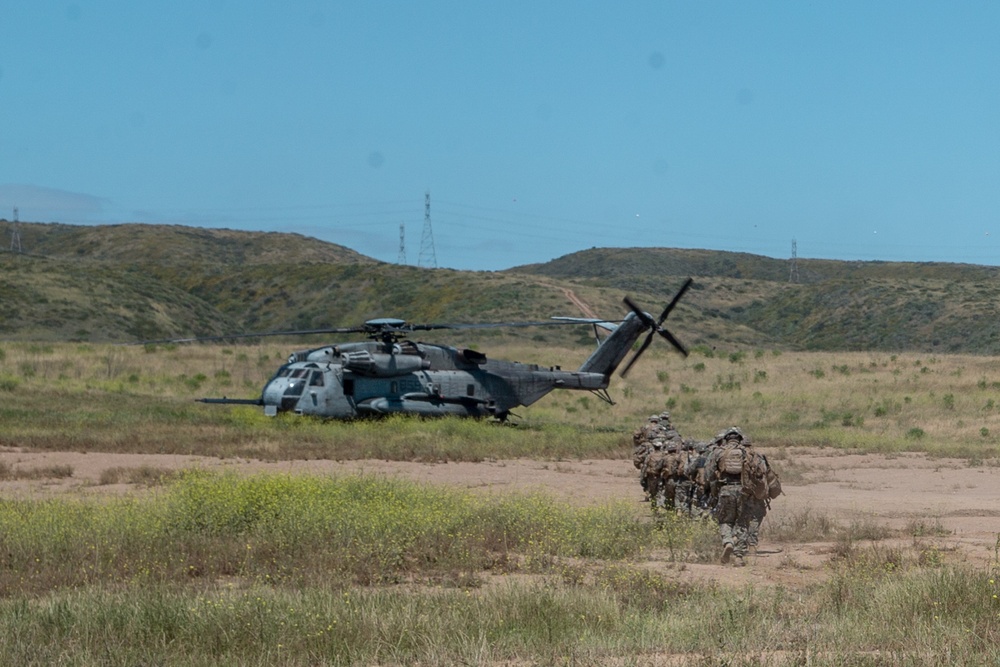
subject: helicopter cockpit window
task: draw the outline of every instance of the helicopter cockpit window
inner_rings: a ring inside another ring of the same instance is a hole
[[[277,374],[277,377],[288,377],[292,370],[286,367],[280,369]]]
[[[314,371],[311,377],[309,382],[310,386],[319,387],[324,387],[324,382],[323,375],[321,371]]]
[[[297,379],[306,378],[309,376],[309,370],[307,369],[301,368],[296,370],[292,373],[292,377]]]

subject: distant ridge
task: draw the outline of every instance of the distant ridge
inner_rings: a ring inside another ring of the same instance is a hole
[[[630,291],[656,293],[657,287],[685,276],[695,276],[695,294],[687,301],[699,304],[702,318],[699,323],[705,339],[722,342],[729,337],[721,332],[728,327],[746,327],[760,346],[811,350],[934,351],[955,353],[1000,354],[1000,267],[934,262],[839,261],[798,258],[799,283],[790,283],[790,261],[734,252],[661,248],[596,248],[564,256],[544,264],[516,267],[512,272],[578,281]]]
[[[595,248],[566,255],[545,263],[514,267],[511,271],[563,278],[588,278],[601,277],[610,281],[638,276],[663,275],[694,276],[790,282],[790,261],[745,253],[696,249],[652,248]],[[901,279],[1000,280],[1000,267],[969,264],[934,262],[847,261],[840,260],[806,259],[798,257],[799,283],[810,283],[840,279]]]
[[[553,315],[582,315],[582,306],[611,320],[625,314],[621,299],[626,294],[656,314],[688,275],[695,278],[692,289],[670,318],[671,331],[695,350],[775,349],[901,351],[1000,354],[1000,268],[967,264],[835,261],[798,258],[799,283],[789,282],[789,261],[743,253],[665,248],[594,248],[541,263],[496,272],[429,269],[380,262],[342,246],[299,235],[143,224],[80,226],[21,222],[21,236],[26,255],[0,251],[0,338],[11,340],[133,341],[147,339],[356,325],[373,317],[399,317],[415,322],[488,322],[545,319]],[[592,346],[591,333],[567,328],[453,333],[442,332],[434,339],[471,344],[506,337]]]
[[[21,222],[22,245],[28,253],[53,257],[84,257],[97,260],[165,264],[189,263],[240,264],[280,264],[298,262],[331,262],[376,263],[373,259],[342,246],[292,233],[239,231],[235,230],[135,223],[107,225],[28,224]]]

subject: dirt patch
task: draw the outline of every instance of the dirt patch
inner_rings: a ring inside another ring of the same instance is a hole
[[[884,527],[885,536],[859,538],[858,544],[913,550],[932,549],[946,559],[987,566],[995,559],[1000,531],[1000,466],[970,467],[965,460],[931,458],[917,453],[894,456],[849,454],[833,450],[803,449],[771,452],[763,448],[779,471],[787,470],[784,495],[775,501],[765,522],[760,548],[745,568],[736,569],[712,563],[671,563],[667,554],[654,555],[648,566],[698,579],[720,580],[739,585],[749,582],[801,587],[824,578],[839,546],[832,542],[777,542],[768,539],[768,529],[808,511],[844,526],[858,525]],[[0,465],[6,466],[11,478],[0,482],[0,498],[15,498],[134,493],[141,485],[100,483],[107,469],[145,467],[167,471],[191,468],[248,473],[366,474],[399,477],[425,483],[451,485],[481,492],[544,492],[573,502],[596,504],[623,499],[635,503],[636,513],[649,513],[630,460],[541,461],[516,460],[475,463],[417,463],[371,460],[338,462],[321,460],[270,462],[190,456],[56,452],[39,453],[8,449],[0,451]],[[31,472],[69,466],[72,476],[35,479]],[[927,532],[914,536],[914,528],[927,527]]]

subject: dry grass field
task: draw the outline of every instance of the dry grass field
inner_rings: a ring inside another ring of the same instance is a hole
[[[294,589],[313,614],[333,616],[328,596],[360,595],[385,622],[372,621],[345,646],[274,634],[292,653],[206,642],[202,648],[172,653],[169,640],[157,645],[164,664],[208,664],[218,660],[249,664],[545,664],[643,665],[740,664],[994,664],[1000,639],[1000,553],[1000,358],[966,356],[696,351],[686,359],[654,348],[626,379],[613,381],[614,407],[584,393],[555,393],[520,414],[518,427],[411,420],[348,424],[262,418],[253,409],[195,405],[196,396],[253,396],[287,352],[278,346],[149,349],[112,346],[3,344],[0,350],[0,502],[33,508],[161,498],[185,470],[252,476],[400,480],[495,499],[543,496],[576,508],[624,507],[638,526],[654,523],[630,461],[630,433],[649,413],[669,409],[682,434],[703,439],[734,423],[751,434],[782,476],[784,489],[764,523],[760,548],[742,570],[720,565],[710,527],[653,537],[621,556],[558,553],[529,566],[531,548],[508,552],[522,564],[449,574],[449,585],[482,604],[471,627],[445,620],[421,646],[411,646],[400,633],[415,631],[396,615],[402,602],[377,601],[375,595],[404,596],[408,604],[429,604],[438,589],[415,564],[404,578],[381,584],[352,582],[272,584],[238,568],[170,583],[170,591],[193,610],[201,599],[228,600],[226,590],[251,591],[279,606]],[[67,648],[43,654],[49,659],[85,656],[67,664],[98,664],[112,645],[76,634],[74,624],[50,628],[53,599],[77,614],[78,595],[111,595],[122,586],[143,597],[168,595],[139,579],[55,586],[44,594],[7,584],[0,603],[0,626],[24,612],[37,627],[30,636]],[[573,367],[587,351],[499,346],[498,357]],[[548,606],[547,616],[570,619],[550,639],[524,640],[540,621],[503,614],[521,603]],[[575,605],[605,604],[609,595],[616,620],[572,622]],[[728,628],[726,636],[711,636],[687,620],[692,608]],[[640,575],[654,602],[633,601],[627,592]],[[631,583],[607,583],[609,568],[628,568]],[[7,654],[26,656],[29,651],[8,636]],[[239,533],[248,550],[259,535]],[[132,645],[121,655],[148,656]],[[515,605],[507,595],[529,595]],[[122,601],[100,602],[119,611]],[[269,546],[278,560],[284,547]]]
[[[775,501],[762,529],[762,544],[745,569],[736,570],[711,561],[690,563],[680,571],[665,552],[648,554],[647,565],[678,577],[690,577],[738,588],[749,583],[786,586],[801,591],[831,576],[831,565],[843,556],[845,533],[856,532],[851,546],[901,550],[917,558],[931,549],[943,560],[986,568],[995,562],[1000,534],[1000,465],[969,466],[968,460],[930,457],[925,454],[859,454],[828,448],[761,449],[784,475],[784,495]],[[486,494],[545,493],[574,504],[598,505],[626,500],[638,515],[649,515],[632,463],[621,458],[547,461],[523,459],[470,462],[419,462],[372,460],[341,461],[319,460],[268,461],[179,455],[31,452],[6,447],[0,454],[0,465],[16,471],[40,471],[0,481],[0,494],[7,498],[97,497],[141,492],[167,473],[193,469],[242,474],[371,475],[460,488]],[[59,470],[72,470],[72,475],[60,476]]]

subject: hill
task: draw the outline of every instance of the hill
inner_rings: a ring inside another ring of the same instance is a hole
[[[625,293],[656,314],[688,275],[696,279],[692,290],[669,319],[671,330],[690,347],[725,350],[765,349],[919,351],[1000,354],[1000,268],[942,263],[858,262],[798,259],[799,282],[789,282],[789,261],[739,253],[661,248],[590,249],[542,264],[517,267],[502,272],[475,272],[417,268],[380,262],[342,246],[298,235],[139,224],[98,226],[21,223],[22,242],[31,254],[0,253],[0,337],[21,340],[78,340],[122,342],[184,336],[351,326],[374,317],[398,317],[417,322],[480,322],[542,320],[554,315],[581,315],[580,300],[603,317],[616,318],[625,312],[620,299]],[[584,327],[558,329],[515,329],[435,335],[435,340],[478,343],[501,337],[590,344],[593,336]]]
[[[427,269],[378,262],[344,247],[293,234],[263,233],[151,225],[80,226],[21,223],[22,244],[30,253],[0,252],[0,337],[21,340],[79,340],[125,342],[140,340],[260,331],[313,329],[356,325],[370,318],[392,316],[419,322],[464,322],[542,320],[553,314],[581,315],[562,289],[548,278],[496,273]],[[460,337],[464,340],[506,336],[568,341],[585,336],[575,327],[560,330],[486,331]],[[619,295],[601,294],[602,290],[584,290],[614,316],[624,314]],[[458,339],[458,335],[444,332],[434,339]]]
[[[371,264],[377,261],[345,247],[290,233],[236,231],[225,229],[211,229],[173,225],[127,224],[90,226],[20,223],[21,245],[33,255],[53,258],[80,258],[118,263],[133,263],[165,265],[193,264],[234,266],[245,265],[338,262]]]
[[[679,310],[696,305],[699,312],[689,314],[689,321],[702,330],[706,339],[725,344],[727,327],[745,327],[755,332],[758,345],[807,350],[863,350],[900,351],[904,350],[1000,354],[1000,268],[965,264],[798,259],[798,282],[790,282],[790,261],[733,252],[660,248],[589,249],[542,264],[513,268],[514,273],[542,276],[631,292],[655,293],[664,284],[677,283],[685,276],[695,276],[695,292]]]

